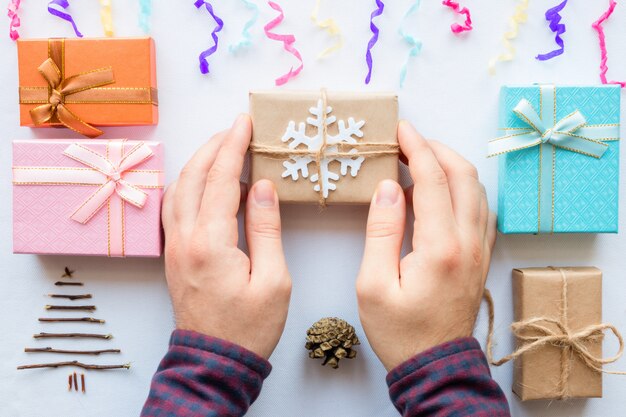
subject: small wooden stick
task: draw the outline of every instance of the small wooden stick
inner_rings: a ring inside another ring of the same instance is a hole
[[[68,376],[68,391],[71,391],[73,386],[73,382],[72,375],[71,372]]]
[[[65,362],[61,362],[40,364],[26,365],[17,366],[17,370],[33,369],[42,368],[55,368],[71,366],[79,367],[84,369],[93,370],[100,370],[123,369],[130,369],[131,366],[130,363],[126,364],[116,365],[100,365],[86,364],[76,361],[69,361]]]
[[[42,333],[36,334],[32,336],[37,339],[42,338],[88,338],[107,339],[111,339],[113,335],[109,334],[103,334],[81,333]]]
[[[62,281],[58,281],[53,285],[60,286],[82,286],[85,285],[81,282],[70,282]]]
[[[41,322],[84,322],[104,324],[106,320],[88,317],[85,317],[81,318],[39,318],[38,320]]]
[[[96,310],[96,306],[94,305],[69,306],[61,305],[46,305],[45,308],[47,310],[63,310],[84,311],[92,311]]]
[[[83,294],[75,295],[55,294],[48,294],[49,297],[54,298],[62,298],[72,300],[72,301],[82,299],[90,299],[92,298],[92,294]]]
[[[64,274],[60,277],[65,278],[73,278],[73,273],[75,272],[74,270],[70,270],[69,267],[66,266],[64,269]]]
[[[78,391],[78,387],[77,376],[76,372],[73,373],[73,378],[75,391]]]
[[[50,347],[46,347],[44,348],[25,348],[23,352],[30,353],[47,353],[70,354],[98,355],[105,353],[121,353],[121,349],[114,349],[92,350],[74,350],[54,349]]]
[[[86,393],[85,378],[85,377],[84,373],[81,373],[81,389],[83,394]]]

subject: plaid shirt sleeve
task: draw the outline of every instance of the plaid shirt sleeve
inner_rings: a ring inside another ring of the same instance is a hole
[[[149,396],[140,415],[144,417],[185,417],[192,416],[215,417],[231,417],[244,415],[259,394],[264,380],[272,370],[269,362],[257,355],[241,347],[229,342],[190,331],[176,329],[171,336],[169,349],[159,366],[152,380]]]
[[[402,415],[408,417],[418,416],[475,417],[510,417],[510,413],[505,395],[491,376],[487,361],[477,340],[473,338],[463,338],[446,343],[423,352],[395,368],[388,374],[387,379],[391,399]]]

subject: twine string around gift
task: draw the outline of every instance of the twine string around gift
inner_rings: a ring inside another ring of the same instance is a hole
[[[568,383],[573,361],[573,354],[577,355],[586,367],[597,372],[619,375],[626,375],[626,372],[603,370],[602,365],[616,362],[622,356],[624,348],[623,337],[617,328],[611,324],[594,324],[575,330],[570,327],[568,316],[568,282],[565,269],[550,267],[561,274],[562,287],[560,299],[560,317],[556,318],[547,316],[536,317],[512,323],[511,328],[514,335],[521,344],[513,353],[495,361],[493,354],[494,324],[494,302],[489,290],[485,289],[483,296],[488,308],[488,332],[486,349],[489,363],[495,366],[500,366],[529,352],[535,351],[546,346],[554,346],[561,349],[560,374],[555,397],[561,400],[569,398],[567,382]],[[607,358],[596,356],[589,350],[588,345],[602,341],[604,334],[609,329],[615,336],[619,345],[618,354]]]
[[[488,145],[488,157],[496,156],[533,147],[539,147],[538,188],[538,212],[537,229],[538,233],[552,233],[554,229],[555,215],[555,205],[554,190],[556,166],[556,148],[599,159],[609,148],[607,141],[619,140],[619,124],[608,124],[590,125],[583,114],[578,109],[557,121],[557,112],[558,108],[556,87],[552,85],[539,85],[539,113],[528,100],[522,98],[512,111],[524,127],[506,128],[507,134],[490,141]]]
[[[323,173],[321,168],[325,158],[351,158],[356,157],[373,158],[394,155],[398,155],[400,151],[398,143],[374,142],[338,143],[328,144],[328,124],[327,120],[328,100],[326,89],[321,89],[320,94],[320,99],[322,102],[322,116],[321,143],[320,147],[316,150],[297,148],[292,149],[279,146],[273,146],[260,144],[254,142],[250,144],[249,149],[250,153],[273,159],[284,159],[297,156],[310,157],[314,159],[315,163],[315,168],[317,172],[318,198],[319,205],[323,208],[326,206],[326,197],[324,197],[324,186]]]

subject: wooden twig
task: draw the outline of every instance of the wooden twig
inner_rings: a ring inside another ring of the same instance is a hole
[[[80,318],[39,318],[38,320],[41,322],[84,322],[104,324],[106,320],[87,317],[84,317]]]
[[[73,374],[73,380],[75,391],[78,391],[78,389],[77,374],[75,371]]]
[[[72,282],[62,281],[58,281],[53,285],[60,286],[82,286],[85,285],[81,282]]]
[[[46,305],[45,308],[47,310],[63,310],[84,311],[92,311],[96,310],[96,306],[94,305],[69,306],[63,305]]]
[[[73,274],[75,271],[68,269],[70,268],[66,266],[64,269],[64,274],[60,277],[65,278],[73,278]]]
[[[86,393],[85,378],[85,377],[84,373],[81,373],[81,387],[82,393]]]
[[[130,363],[117,365],[102,365],[86,364],[76,361],[69,361],[65,362],[61,362],[40,364],[26,365],[17,366],[17,370],[33,369],[42,368],[55,368],[73,366],[78,367],[89,370],[100,370],[123,369],[130,369]]]
[[[111,334],[104,334],[82,333],[42,333],[36,334],[32,336],[37,339],[42,338],[88,338],[109,339],[113,338]]]
[[[68,391],[71,391],[73,386],[73,382],[72,375],[71,372],[68,376]]]
[[[23,350],[27,353],[47,353],[70,354],[97,355],[105,353],[121,353],[121,349],[114,349],[92,350],[74,350],[54,349],[50,347],[46,347],[44,348],[26,348]]]
[[[82,294],[76,295],[56,294],[48,294],[49,297],[54,298],[62,298],[72,300],[72,301],[82,299],[90,299],[92,298],[92,294]]]

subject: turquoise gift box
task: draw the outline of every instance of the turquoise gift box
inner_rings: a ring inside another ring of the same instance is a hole
[[[518,87],[505,86],[501,88],[499,137],[489,141],[489,156],[499,156],[498,230],[507,234],[524,233],[618,233],[620,86],[614,85],[581,87],[545,85]]]

